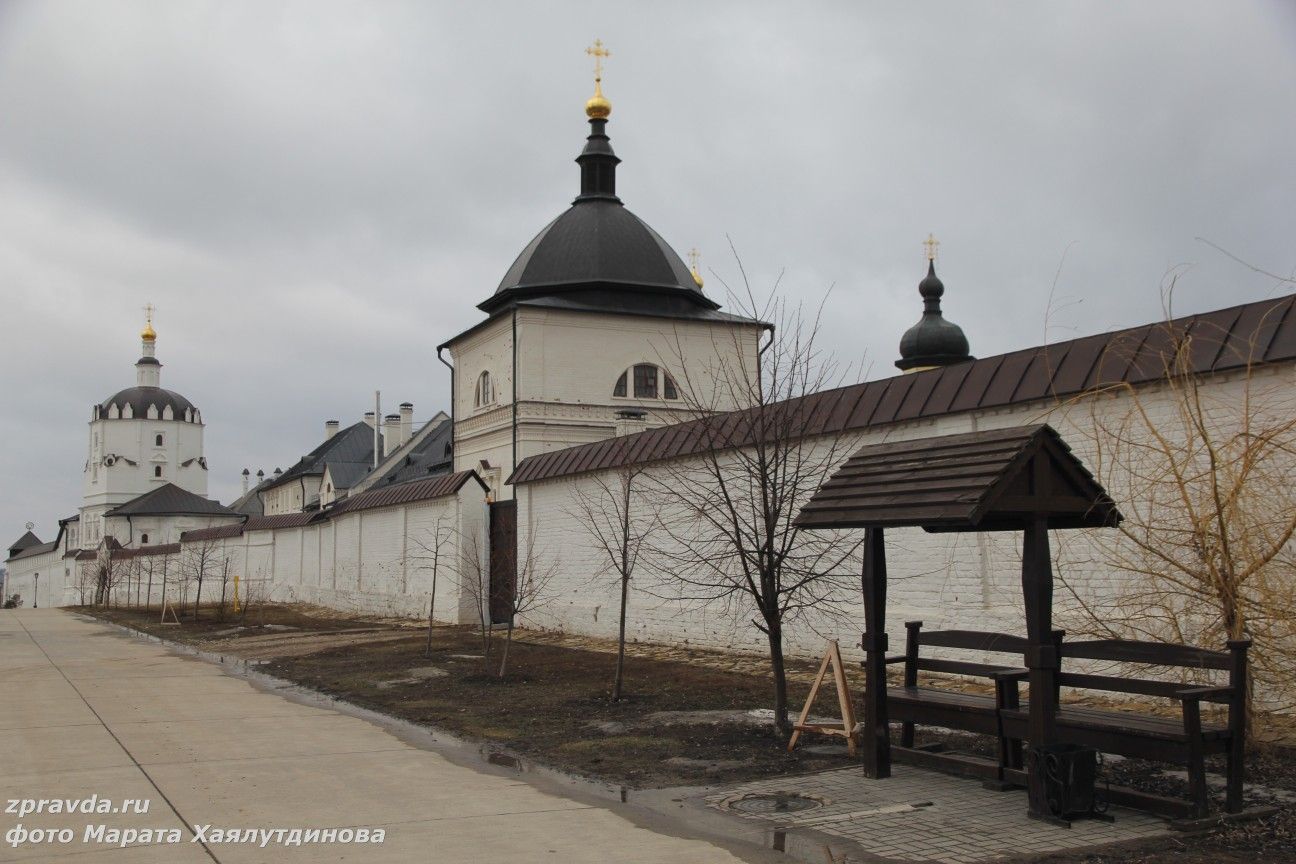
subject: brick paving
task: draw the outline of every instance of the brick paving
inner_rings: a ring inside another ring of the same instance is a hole
[[[812,830],[854,841],[867,853],[895,862],[936,862],[956,864],[999,860],[1027,853],[1051,853],[1083,850],[1106,844],[1150,838],[1172,833],[1164,821],[1144,813],[1112,807],[1115,823],[1079,819],[1068,829],[1028,818],[1025,790],[998,792],[985,789],[979,782],[906,766],[894,766],[893,777],[881,781],[864,779],[859,768],[835,770],[812,775],[749,782],[707,797],[706,804],[740,818],[756,820],[794,834],[799,830]],[[804,811],[753,815],[734,812],[727,805],[745,796],[780,792],[806,795],[826,800],[824,805]]]

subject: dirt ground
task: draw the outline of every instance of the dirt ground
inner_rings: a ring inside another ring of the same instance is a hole
[[[468,628],[437,626],[430,655],[425,653],[427,627],[414,622],[351,615],[314,607],[267,605],[238,621],[217,621],[213,609],[179,626],[158,624],[158,611],[86,609],[78,610],[204,650],[259,661],[268,673],[383,713],[434,727],[575,774],[638,788],[726,783],[851,765],[841,740],[812,735],[792,755],[761,711],[772,705],[772,686],[762,658],[683,648],[645,645],[629,646],[626,664],[626,700],[610,701],[615,643],[550,633],[515,632],[505,678],[496,676],[504,633],[495,633],[486,664],[480,634]],[[1267,744],[1248,761],[1249,802],[1281,806],[1275,818],[1231,826],[1207,834],[1083,856],[1022,859],[1050,864],[1145,864],[1296,861],[1296,750]],[[1186,781],[1172,773],[1174,766],[1125,760],[1109,762],[1105,772],[1111,783],[1186,798]],[[790,663],[790,700],[795,710],[801,707],[818,664]],[[936,740],[963,751],[990,753],[991,741],[919,730],[919,742]],[[825,718],[838,716],[835,693],[826,685],[812,712]],[[858,692],[863,678],[844,646],[851,688]]]

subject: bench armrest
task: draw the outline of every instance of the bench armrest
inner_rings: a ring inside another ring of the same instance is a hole
[[[1001,681],[1026,680],[1029,676],[1029,670],[1025,669],[1013,669],[990,673],[988,677],[996,681]]]
[[[1213,697],[1226,697],[1232,694],[1233,688],[1226,686],[1206,686],[1181,689],[1176,692],[1176,697],[1182,700],[1191,700],[1196,701]]]

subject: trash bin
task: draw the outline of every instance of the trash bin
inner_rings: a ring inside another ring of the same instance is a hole
[[[1049,816],[1066,823],[1079,818],[1105,818],[1106,803],[1098,801],[1096,794],[1096,779],[1100,760],[1099,753],[1093,748],[1070,744],[1055,744],[1029,748],[1027,755],[1031,777],[1029,788],[1030,812],[1034,815]]]

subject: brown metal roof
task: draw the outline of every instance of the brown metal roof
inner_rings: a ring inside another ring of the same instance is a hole
[[[241,536],[243,529],[243,523],[233,524],[186,531],[181,534],[181,542],[190,542],[231,538]]]
[[[241,526],[243,531],[262,530],[270,530],[282,528],[301,527],[322,517],[318,511],[309,511],[250,517]]]
[[[515,484],[696,454],[715,446],[728,448],[747,445],[761,428],[784,427],[790,417],[809,435],[830,434],[978,409],[1002,407],[1043,399],[1067,398],[1088,390],[1124,383],[1137,384],[1164,377],[1177,345],[1187,344],[1187,368],[1201,374],[1296,359],[1296,294],[1169,321],[1061,342],[922,372],[882,379],[813,394],[765,408],[778,411],[782,418],[773,424],[757,422],[749,408],[720,419],[696,420],[529,457],[520,464],[509,481]]]
[[[1122,517],[1103,489],[1050,426],[1034,425],[865,446],[849,458],[801,510],[794,524],[803,528],[833,528],[921,526],[930,530],[992,530],[1019,529],[1038,514],[1048,515],[1050,527],[1065,528],[1114,526]]]
[[[474,471],[469,470],[433,477],[425,480],[369,490],[353,497],[345,499],[327,512],[328,517],[344,513],[390,506],[437,498],[457,493],[468,480],[475,480],[482,485],[483,489],[487,488]]]
[[[112,556],[114,560],[132,559],[138,557],[149,557],[176,554],[180,554],[181,548],[179,543],[171,544],[157,544],[135,548],[114,550]],[[184,532],[181,537],[187,537],[191,532]]]

